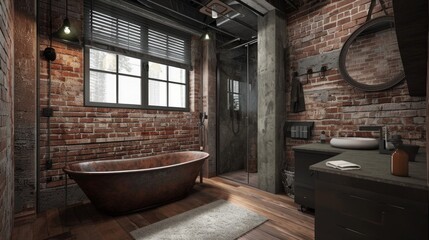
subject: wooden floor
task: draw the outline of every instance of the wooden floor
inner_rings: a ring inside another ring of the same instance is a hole
[[[54,209],[38,214],[36,219],[16,219],[12,240],[55,239],[121,240],[132,239],[129,232],[136,229],[156,222],[206,204],[219,199],[223,199],[253,211],[268,218],[268,221],[244,235],[240,239],[264,240],[275,239],[314,239],[314,217],[310,214],[300,212],[293,200],[285,195],[276,195],[261,191],[251,187],[238,184],[225,179],[217,178],[205,179],[203,184],[197,183],[194,188],[193,193],[183,200],[150,210],[118,217],[112,217],[99,213],[90,203],[69,207],[65,209]]]

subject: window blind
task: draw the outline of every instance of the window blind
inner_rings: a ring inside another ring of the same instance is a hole
[[[87,45],[112,47],[131,52],[145,55],[153,60],[160,59],[182,64],[190,65],[190,55],[191,35],[160,24],[118,8],[111,6],[100,0],[85,0],[85,42]]]

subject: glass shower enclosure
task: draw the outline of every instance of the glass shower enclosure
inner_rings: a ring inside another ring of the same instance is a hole
[[[258,183],[257,140],[257,45],[256,41],[252,44],[247,44],[227,50],[223,50],[218,54],[217,85],[217,111],[218,115],[217,120],[217,138],[218,142],[217,163],[217,175],[235,181],[253,186],[258,188]]]

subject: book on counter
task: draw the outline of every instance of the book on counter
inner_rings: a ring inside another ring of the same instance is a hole
[[[353,170],[360,169],[361,167],[361,166],[347,161],[341,160],[333,160],[335,161],[330,161],[326,162],[326,166],[342,170]]]

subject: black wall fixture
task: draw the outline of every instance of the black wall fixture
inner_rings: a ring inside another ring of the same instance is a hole
[[[50,126],[50,118],[53,117],[53,109],[51,106],[51,85],[52,81],[51,72],[51,62],[56,60],[56,54],[55,50],[52,46],[52,0],[50,0],[49,3],[49,46],[44,49],[43,53],[43,57],[47,60],[48,64],[48,72],[47,70],[48,78],[48,88],[47,95],[48,93],[47,99],[48,97],[47,107],[44,107],[41,112],[41,116],[46,117],[47,119],[47,131],[46,152],[46,160],[45,165],[46,169],[51,169],[53,163],[51,157],[51,150],[50,135],[51,131]]]

